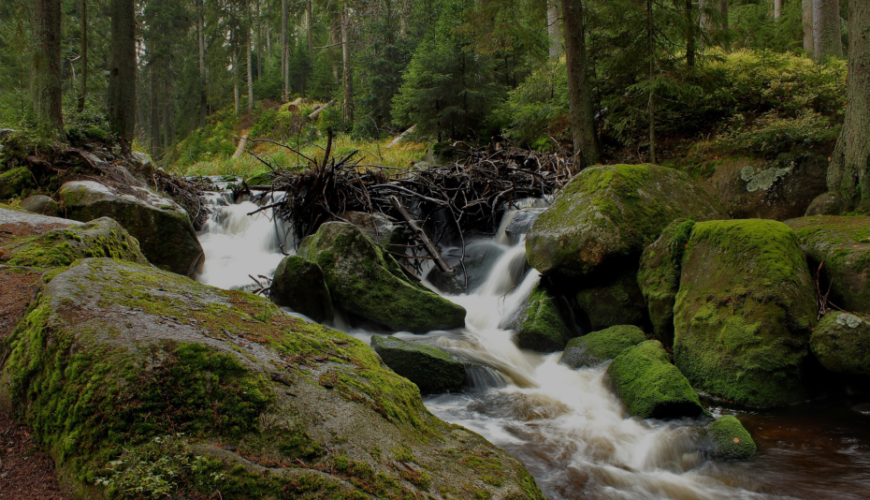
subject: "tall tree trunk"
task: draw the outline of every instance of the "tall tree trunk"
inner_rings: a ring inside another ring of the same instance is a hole
[[[303,98],[306,94],[308,76],[313,72],[314,56],[314,37],[313,0],[307,0],[306,9],[306,25],[307,47],[307,58],[306,71],[303,80],[303,85],[302,92]]]
[[[844,124],[841,135],[837,143],[828,174],[828,187],[830,191],[839,191],[845,200],[854,205],[860,204],[866,207],[870,202],[870,4],[865,0],[849,0],[849,51],[847,101],[848,105]]]
[[[169,151],[171,147],[172,143],[171,122],[171,115],[172,107],[170,102],[166,102],[163,117],[163,139],[164,151]]]
[[[282,51],[282,77],[284,86],[283,89],[283,101],[286,102],[289,98],[289,21],[288,4],[287,0],[282,0],[281,6],[282,10],[281,17],[282,21],[282,35],[281,39]]]
[[[774,4],[773,15],[774,19],[778,21],[781,17],[782,16],[783,0],[773,0]]]
[[[726,31],[729,29],[728,10],[728,0],[720,0],[720,10],[722,14],[722,29]]]
[[[251,40],[253,39],[250,28],[246,29],[247,37],[246,49],[247,55],[247,78],[248,100],[248,112],[249,114],[253,112],[254,91],[253,86],[253,69]]]
[[[347,6],[344,6],[341,16],[341,37],[342,51],[343,73],[343,118],[346,123],[352,123],[354,119],[353,75],[350,57],[350,18]]]
[[[653,85],[655,78],[655,57],[654,34],[654,24],[652,0],[647,0],[647,19],[648,23],[647,27],[649,68],[649,80],[650,84],[649,99],[649,119],[650,163],[656,163],[655,108],[655,93]]]
[[[234,112],[237,117],[240,113],[240,107],[239,66],[239,50],[238,43],[236,40],[233,44],[232,55],[232,63],[233,69],[232,74],[234,94]]]
[[[160,141],[161,137],[160,130],[159,105],[159,88],[156,65],[156,61],[152,60],[149,65],[151,90],[150,95],[150,130],[151,154],[156,160],[160,153]]]
[[[843,57],[843,52],[840,25],[840,17],[839,0],[814,0],[813,11],[814,57],[816,61],[821,62],[830,57]]]
[[[814,56],[814,35],[813,30],[814,30],[813,7],[814,0],[802,0],[802,19],[804,36],[803,37],[803,46],[805,51],[809,54]]]
[[[205,125],[208,113],[207,90],[207,72],[205,60],[206,53],[205,34],[205,25],[204,0],[198,0],[197,25],[198,57],[199,55],[199,77],[200,109],[200,127]]]
[[[703,35],[714,29],[711,17],[708,12],[708,9],[712,8],[711,4],[713,0],[699,0],[699,10],[700,14],[699,21],[699,32],[702,36],[702,41],[703,39]]]
[[[263,59],[262,54],[262,16],[260,0],[257,0],[256,8],[257,22],[256,47],[257,61],[257,73],[258,79],[262,77],[263,71],[263,67],[262,63]]]
[[[559,60],[563,54],[563,37],[560,23],[559,8],[558,0],[548,0],[547,5],[547,18],[548,26],[549,48],[549,56],[551,60]]]
[[[34,0],[33,11],[31,82],[31,102],[34,119],[57,139],[65,140],[62,109],[62,80],[61,43],[61,0]]]
[[[108,109],[110,128],[128,143],[134,139],[136,119],[136,90],[137,68],[136,41],[136,25],[134,0],[111,0],[112,31],[111,42],[111,59],[109,71]]]
[[[693,0],[685,0],[685,7],[684,11],[686,19],[686,40],[686,58],[687,66],[691,67],[695,67],[696,54],[697,32],[697,28],[695,24],[693,8]]]
[[[565,40],[570,110],[575,159],[581,169],[598,163],[600,157],[594,119],[592,88],[588,78],[586,37],[585,36],[584,6],[582,0],[560,0]]]
[[[88,0],[80,0],[81,30],[81,50],[82,72],[81,88],[78,103],[78,111],[83,112],[88,94],[88,76],[89,72],[88,49],[88,37],[89,33],[88,22]]]

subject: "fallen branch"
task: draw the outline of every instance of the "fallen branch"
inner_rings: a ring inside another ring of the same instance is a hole
[[[440,253],[423,230],[410,215],[402,204],[394,195],[389,198],[392,205],[415,234],[416,238],[420,240],[424,247],[439,269],[444,273],[451,274],[455,274],[451,266],[445,261]],[[414,257],[419,259],[420,257]]]

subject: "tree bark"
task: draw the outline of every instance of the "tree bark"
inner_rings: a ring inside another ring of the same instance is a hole
[[[842,40],[840,26],[840,17],[839,0],[813,0],[813,22],[814,44],[814,59],[818,62],[822,62],[829,57],[843,57]]]
[[[341,19],[341,37],[342,51],[343,73],[342,77],[343,81],[343,120],[347,123],[352,123],[354,119],[353,75],[350,57],[350,19],[348,10],[346,4],[342,10]]]
[[[198,5],[197,34],[199,49],[199,70],[200,100],[200,127],[205,125],[208,113],[207,86],[207,71],[205,61],[206,52],[205,43],[205,35],[204,31],[205,27],[204,0],[199,0]]]
[[[870,4],[865,0],[849,0],[849,51],[847,100],[848,104],[843,130],[837,143],[828,174],[828,187],[830,191],[838,191],[847,203],[866,206],[870,203]]]
[[[152,60],[149,65],[151,90],[150,101],[150,130],[151,154],[154,159],[158,158],[160,151],[160,129],[159,106],[159,87],[156,66],[156,61]]]
[[[283,92],[283,102],[287,102],[289,99],[289,92],[290,88],[289,83],[289,21],[288,4],[287,0],[282,0],[281,6],[282,10],[281,17],[282,21],[282,35],[281,39],[282,49],[282,76],[284,85]]]
[[[260,0],[257,0],[256,6],[257,26],[256,43],[257,65],[258,70],[257,73],[258,79],[262,77],[263,71],[262,60],[263,62],[262,51],[262,16]]]
[[[773,0],[774,4],[773,15],[774,19],[778,21],[781,17],[782,16],[783,0]]]
[[[88,23],[88,4],[87,0],[80,0],[81,30],[81,50],[82,72],[81,88],[78,103],[78,111],[83,113],[88,93],[88,76],[89,71],[88,52],[88,36],[89,32]]]
[[[61,43],[61,0],[35,0],[33,6],[32,53],[31,76],[31,100],[33,116],[37,123],[44,127],[57,139],[65,140],[62,109],[62,80]]]
[[[802,0],[802,7],[803,39],[803,46],[807,54],[814,55],[814,35],[813,31],[814,27],[813,10],[813,0]]]
[[[112,26],[111,59],[109,74],[108,105],[109,122],[112,130],[129,143],[133,140],[135,134],[136,114],[136,90],[137,68],[136,41],[136,26],[134,0],[112,0],[111,5]]]
[[[685,0],[685,7],[684,12],[686,19],[686,40],[686,58],[687,66],[691,67],[695,67],[697,36],[697,28],[694,21],[693,0]]]
[[[720,10],[722,14],[722,29],[726,31],[729,29],[728,10],[728,0],[720,0]]]
[[[246,28],[247,40],[246,46],[247,58],[247,83],[248,97],[247,110],[250,115],[253,111],[254,94],[253,81],[253,72],[252,49],[251,44],[253,37],[252,32],[252,28]]]
[[[647,25],[649,68],[649,81],[650,85],[649,98],[649,120],[650,162],[654,164],[656,163],[655,109],[655,93],[653,85],[655,78],[655,57],[654,34],[654,24],[652,0],[647,0],[647,13],[648,27]]]
[[[548,36],[549,38],[549,59],[558,61],[564,53],[563,46],[563,38],[559,15],[559,7],[558,0],[548,0],[547,5]]]
[[[565,40],[565,47],[567,66],[570,110],[575,159],[581,169],[598,163],[600,157],[594,119],[592,88],[588,76],[587,50],[585,36],[584,6],[582,0],[560,0]]]

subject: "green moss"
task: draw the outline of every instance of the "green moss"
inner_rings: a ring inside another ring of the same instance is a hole
[[[837,312],[828,312],[816,327],[810,339],[810,346],[813,353],[822,365],[827,369],[833,372],[854,375],[870,375],[870,323],[852,314]]]
[[[517,340],[519,347],[545,353],[563,350],[571,336],[571,332],[562,318],[555,300],[539,283],[533,290],[523,311],[512,327],[517,333]]]
[[[23,197],[35,186],[35,182],[33,176],[27,167],[18,167],[6,171],[0,174],[0,199],[6,199],[14,197]]]
[[[647,310],[637,280],[636,265],[625,267],[602,280],[591,280],[580,289],[575,295],[576,302],[584,313],[592,330],[602,330],[612,326],[628,324],[640,326],[644,326],[648,323]]]
[[[612,386],[623,402],[629,415],[645,418],[669,418],[687,416],[697,416],[705,412],[697,396],[688,380],[669,362],[667,354],[659,341],[646,341],[622,353],[614,359],[607,371]]]
[[[625,351],[647,340],[646,336],[641,329],[635,326],[619,325],[604,330],[591,333],[571,340],[566,347],[561,362],[574,369],[586,366],[593,366],[615,358]]]
[[[831,301],[847,310],[870,315],[870,287],[867,282],[867,275],[870,268],[870,216],[813,216],[794,219],[786,222],[797,234],[801,247],[808,257],[813,272],[821,266],[824,285],[830,285]]]
[[[564,188],[552,206],[539,217],[528,234],[526,246],[531,265],[546,275],[558,275],[568,277],[587,276],[601,271],[602,266],[616,266],[624,259],[633,259],[640,255],[644,247],[656,239],[670,222],[681,217],[693,217],[702,220],[720,217],[721,211],[704,191],[694,187],[684,173],[654,165],[616,165],[587,168]]]
[[[466,374],[464,364],[454,359],[447,353],[435,347],[419,343],[405,341],[392,337],[372,336],[371,345],[389,367],[398,374],[409,379],[417,385],[423,394],[440,393],[459,390],[466,383]]]
[[[695,224],[693,220],[677,219],[667,226],[657,240],[646,248],[642,254],[637,279],[649,312],[649,317],[656,337],[666,345],[672,345],[674,333],[673,313],[679,286],[683,255]]]
[[[329,223],[323,225],[317,233],[305,239],[300,247],[300,255],[321,267],[332,299],[338,307],[397,331],[426,332],[434,330],[447,330],[462,327],[465,323],[465,309],[426,289],[422,284],[407,279],[396,261],[355,226],[344,223]]]
[[[727,415],[716,420],[710,427],[709,432],[713,440],[714,448],[714,454],[717,458],[725,460],[745,460],[751,457],[756,451],[756,445],[752,438],[737,418],[731,415]]]
[[[799,400],[802,394],[802,367],[807,354],[807,340],[816,320],[814,289],[806,262],[794,232],[782,223],[762,220],[704,222],[696,224],[683,261],[680,289],[676,299],[674,352],[676,364],[696,388],[714,396],[753,406],[776,406]]]

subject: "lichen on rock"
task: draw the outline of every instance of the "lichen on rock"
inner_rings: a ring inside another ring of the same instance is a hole
[[[850,375],[870,376],[870,324],[866,320],[852,314],[833,311],[826,314],[816,327],[810,340],[810,348],[823,367],[833,372]]]

